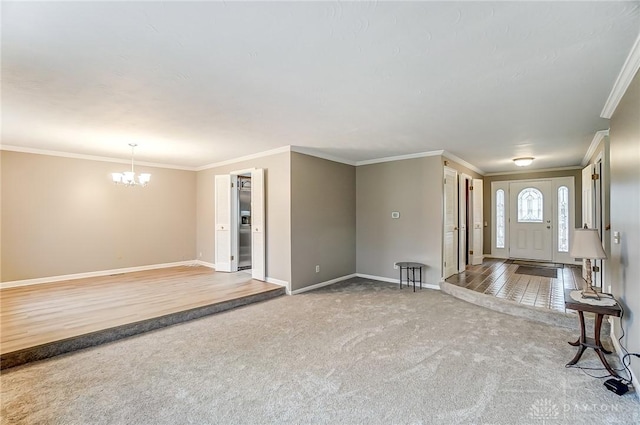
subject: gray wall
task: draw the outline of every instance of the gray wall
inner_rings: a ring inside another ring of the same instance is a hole
[[[195,258],[195,230],[196,172],[138,166],[135,171],[152,173],[151,183],[146,188],[116,186],[111,182],[110,173],[124,170],[128,165],[107,162],[5,151],[1,155],[2,239],[1,280],[8,281],[63,275],[190,260]]]
[[[290,152],[286,152],[272,155],[201,171],[197,172],[197,223],[196,252],[200,260],[211,263],[215,261],[214,215],[215,197],[214,181],[217,174],[228,174],[233,171],[237,171],[252,168],[261,168],[265,169],[266,249],[266,277],[272,278],[287,282],[291,282],[291,211]]]
[[[426,275],[423,279],[426,283],[437,284],[441,279],[442,247],[443,169],[441,156],[435,156],[360,166],[356,168],[356,185],[357,273],[389,278],[398,278],[398,271],[393,268],[394,261],[418,261],[427,264]],[[400,211],[400,219],[391,219],[391,211]]]
[[[291,289],[294,290],[351,274],[356,273],[356,167],[297,153],[291,153],[291,160],[291,284]],[[320,265],[320,273],[315,272],[316,265]]]
[[[625,309],[625,316],[623,320],[623,326],[626,335],[622,342],[630,352],[640,352],[640,201],[640,74],[636,74],[634,79],[617,108],[610,122],[610,171],[611,235],[616,231],[621,232],[621,244],[611,244],[611,257],[609,263],[610,280],[613,294],[621,301]],[[636,377],[640,378],[640,359],[632,358],[631,366]],[[621,335],[618,327],[616,334]]]
[[[567,170],[532,172],[512,174],[485,176],[483,178],[483,217],[487,225],[484,229],[483,242],[483,252],[487,255],[491,255],[491,240],[492,230],[491,219],[492,215],[491,206],[491,183],[497,181],[507,181],[533,179],[543,179],[559,177],[574,177],[575,211],[575,223],[582,223],[582,178],[580,169],[575,170]]]

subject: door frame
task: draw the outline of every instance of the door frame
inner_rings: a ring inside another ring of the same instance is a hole
[[[563,177],[543,178],[528,179],[493,181],[491,184],[491,204],[490,208],[492,225],[491,230],[491,256],[494,258],[501,258],[506,259],[511,258],[510,253],[510,209],[509,205],[510,195],[510,183],[522,183],[545,180],[550,180],[552,188],[552,213],[551,211],[553,232],[552,239],[552,261],[556,263],[573,264],[580,264],[570,257],[568,252],[558,252],[558,219],[557,212],[558,206],[557,191],[562,186],[568,187],[569,191],[569,241],[571,241],[575,225],[576,207],[575,179],[572,175]],[[496,248],[496,192],[501,189],[505,191],[505,248]]]
[[[443,184],[442,221],[443,225],[442,244],[442,274],[441,278],[445,279],[450,276],[457,273],[458,267],[457,261],[459,249],[458,246],[459,242],[458,233],[458,215],[459,211],[458,200],[458,170],[445,166],[443,169]],[[452,223],[449,225],[454,227],[449,230],[447,220],[447,188],[452,186],[453,192],[451,198],[452,205],[451,210],[453,214]],[[446,262],[448,249],[446,241],[448,233],[452,233],[451,261],[455,263],[448,266]],[[448,268],[452,270],[452,274],[447,272]],[[451,181],[447,180],[449,177]]]
[[[470,190],[469,190],[473,183],[473,178],[467,174],[459,173],[458,190],[459,207],[458,220],[459,223],[458,228],[459,235],[458,250],[458,273],[465,271],[467,265],[471,263],[470,252],[470,228],[473,226],[469,219],[471,215],[469,208],[471,203],[470,200]]]
[[[250,174],[252,178],[252,224],[251,228],[252,264],[252,279],[266,281],[266,255],[265,232],[266,222],[265,218],[266,210],[264,169],[249,168],[247,169],[235,170],[228,173],[214,176],[216,180],[221,177],[229,181],[229,204],[227,213],[230,214],[228,223],[230,234],[230,258],[229,263],[224,262],[224,267],[219,269],[217,264],[219,256],[218,246],[219,246],[218,233],[214,237],[216,265],[216,271],[238,272],[239,236],[239,219],[237,182],[238,176]],[[214,196],[216,214],[219,210],[218,201],[218,191],[223,188],[216,185],[216,193]],[[254,180],[259,180],[262,187],[260,191],[261,201],[254,199],[259,188],[255,184]],[[218,219],[216,215],[215,219],[217,231]],[[256,201],[260,205],[253,205]]]

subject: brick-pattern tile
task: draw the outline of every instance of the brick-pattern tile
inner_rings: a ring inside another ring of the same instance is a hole
[[[568,265],[559,265],[557,278],[550,278],[538,276],[533,276],[515,273],[519,265],[508,260],[487,259],[480,265],[468,266],[464,272],[450,277],[446,281],[464,288],[489,295],[514,301],[526,305],[564,312],[564,288],[578,289],[582,287],[582,281],[581,268]]]

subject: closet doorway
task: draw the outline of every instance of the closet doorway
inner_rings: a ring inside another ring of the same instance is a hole
[[[265,236],[265,224],[264,169],[250,169],[233,172],[229,174],[215,176],[215,271],[232,272],[251,269],[252,279],[265,281],[265,257],[266,253]]]

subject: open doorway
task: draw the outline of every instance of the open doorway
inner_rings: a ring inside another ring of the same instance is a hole
[[[231,272],[250,269],[253,279],[265,281],[265,204],[264,169],[249,169],[215,176],[215,262],[216,271]]]
[[[251,174],[247,175],[238,175],[236,185],[238,193],[237,199],[238,205],[237,211],[238,215],[237,221],[238,225],[238,240],[237,249],[238,263],[237,270],[239,271],[252,269],[251,240]]]
[[[459,243],[458,266],[458,273],[463,272],[466,268],[467,265],[471,264],[470,252],[473,252],[469,244],[471,239],[470,230],[472,226],[469,221],[471,216],[470,207],[471,207],[470,192],[472,185],[472,178],[462,173],[459,177],[459,187],[458,191],[459,197]]]
[[[475,265],[482,264],[483,259],[482,242],[483,235],[482,194],[483,183],[481,179],[475,179],[454,169],[444,166],[443,213],[443,270],[443,280],[454,274],[463,272],[467,265]]]

